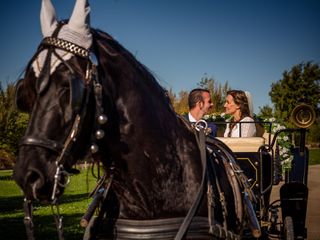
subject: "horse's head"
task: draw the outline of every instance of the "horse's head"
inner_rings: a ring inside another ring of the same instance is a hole
[[[92,102],[92,78],[94,74],[94,66],[89,58],[89,48],[91,43],[78,41],[77,45],[69,39],[83,39],[87,36],[82,32],[74,32],[72,28],[72,18],[67,25],[49,20],[52,25],[48,26],[42,23],[44,38],[36,53],[27,66],[24,78],[17,83],[16,90],[16,105],[22,110],[30,113],[30,120],[25,134],[20,143],[18,159],[14,169],[14,178],[24,192],[26,199],[30,200],[37,199],[47,201],[53,201],[61,194],[68,180],[68,173],[76,160],[84,156],[90,141],[92,124],[95,114],[93,109],[86,106]],[[46,8],[45,4],[50,1],[44,1],[42,8]]]

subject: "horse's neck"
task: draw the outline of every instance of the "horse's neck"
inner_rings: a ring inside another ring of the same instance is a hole
[[[159,214],[164,216],[175,209],[176,213],[183,212],[191,205],[201,181],[201,163],[199,157],[199,153],[195,142],[184,127],[168,122],[160,129],[156,129],[161,123],[149,121],[141,117],[144,123],[148,123],[148,125],[143,125],[139,122],[124,123],[120,124],[120,142],[118,147],[121,151],[119,158],[115,164],[119,171],[117,182],[119,188],[116,189],[123,209],[123,217],[127,217],[131,214],[146,218]],[[154,209],[154,203],[162,205]],[[163,132],[166,127],[166,132]]]
[[[112,103],[112,113],[110,117],[113,121],[108,138],[108,148],[111,153],[111,157],[115,164],[116,172],[113,188],[120,202],[120,214],[123,218],[134,216],[147,219],[152,217],[169,215],[174,211],[183,215],[190,206],[200,185],[202,169],[198,150],[194,136],[178,119],[170,107],[160,87],[151,79],[140,72],[130,74],[113,69],[111,73],[106,67],[104,70],[112,75],[105,79],[104,87]],[[116,125],[117,129],[113,129]]]

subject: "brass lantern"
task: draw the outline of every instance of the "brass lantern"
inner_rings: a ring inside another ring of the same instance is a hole
[[[298,105],[293,109],[293,110],[291,114],[291,119],[292,121],[297,127],[302,128],[307,128],[311,126],[314,122],[316,118],[316,114],[314,110],[310,105],[303,103]]]

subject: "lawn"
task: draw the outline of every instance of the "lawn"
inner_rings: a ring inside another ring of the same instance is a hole
[[[309,165],[320,164],[320,150],[319,148],[317,149],[310,149],[309,152]]]
[[[60,201],[60,212],[63,217],[64,231],[65,239],[76,240],[82,239],[84,229],[80,227],[79,222],[91,200],[88,197],[88,193],[91,191],[95,184],[95,180],[91,175],[91,173],[87,174],[87,171],[83,171],[78,175],[71,176],[71,181]],[[12,171],[8,170],[0,171],[0,233],[1,239],[19,240],[26,239],[25,230],[23,222],[24,215],[22,210],[23,198],[20,190],[11,178]],[[34,203],[34,215],[35,235],[36,239],[46,239],[44,240],[58,239],[52,214],[50,205],[47,205]]]
[[[86,170],[77,175],[71,176],[71,181],[60,201],[60,211],[64,218],[64,231],[66,240],[77,240],[82,239],[84,229],[80,227],[79,222],[91,200],[88,197],[88,193],[93,189],[96,180],[91,175],[91,173]],[[11,170],[1,170],[0,175],[0,238],[14,240],[26,239],[25,230],[23,222],[23,217],[24,217],[22,209],[23,199],[21,191],[11,178],[12,172]],[[50,206],[36,203],[34,206],[34,215],[35,233],[36,239],[42,239],[49,240],[58,239]],[[320,149],[311,149],[309,153],[309,165],[320,164]]]

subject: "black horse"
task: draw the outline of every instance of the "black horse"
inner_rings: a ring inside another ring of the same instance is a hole
[[[74,44],[52,36],[43,40],[36,53],[27,66],[24,78],[17,83],[16,102],[19,108],[30,113],[30,120],[25,135],[20,142],[19,155],[14,170],[14,178],[23,191],[28,204],[35,200],[55,203],[62,194],[73,165],[79,160],[87,156],[91,148],[93,158],[101,161],[108,176],[112,173],[112,183],[103,204],[106,213],[103,217],[110,220],[111,224],[107,234],[115,238],[120,237],[121,224],[131,224],[129,219],[147,223],[151,226],[153,221],[158,225],[163,238],[174,238],[188,212],[190,220],[185,220],[188,230],[181,230],[181,236],[200,238],[197,229],[202,228],[201,237],[209,238],[215,235],[222,238],[240,235],[246,214],[242,207],[242,182],[232,178],[236,165],[231,152],[221,143],[213,139],[207,139],[207,144],[202,146],[197,131],[186,124],[174,111],[165,90],[161,87],[151,73],[129,52],[108,34],[96,29],[91,29],[93,40],[91,53]],[[72,53],[74,57],[63,61],[51,75],[49,58],[57,56],[56,49]],[[43,50],[47,51],[45,64],[37,78],[32,65]],[[205,150],[207,154],[208,167],[201,155]],[[208,197],[199,193],[212,190]],[[97,60],[96,64],[88,55],[94,55]],[[217,227],[219,234],[211,227]],[[169,228],[172,233],[165,233]],[[211,183],[207,186],[208,178]]]

